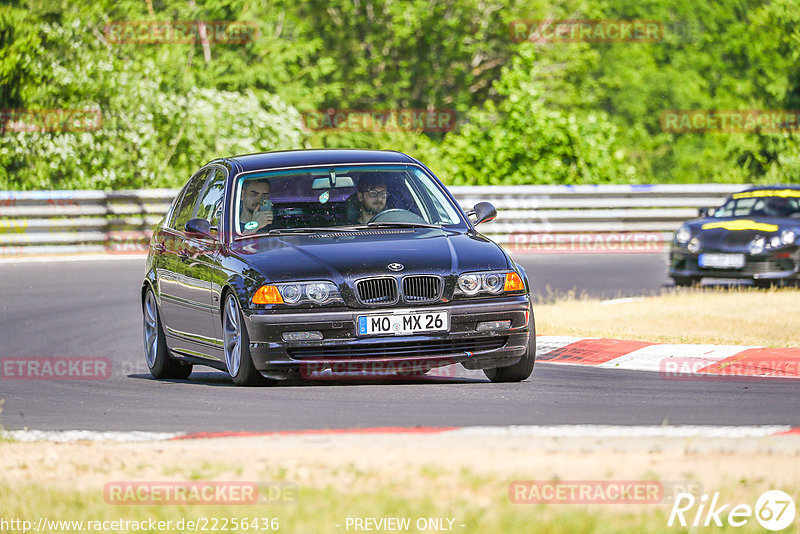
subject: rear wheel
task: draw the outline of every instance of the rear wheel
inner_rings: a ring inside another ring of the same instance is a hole
[[[519,382],[528,378],[532,373],[535,364],[536,344],[535,327],[533,323],[533,314],[531,314],[531,331],[528,349],[525,355],[516,363],[510,366],[484,369],[484,373],[488,379],[495,383],[508,382]]]
[[[193,365],[180,362],[172,358],[167,347],[153,290],[148,288],[145,297],[143,307],[143,337],[146,362],[152,376],[159,379],[172,378],[186,379],[191,373]]]
[[[266,384],[266,379],[255,369],[249,349],[249,337],[236,299],[233,293],[228,293],[225,299],[222,318],[223,334],[223,345],[226,367],[229,374],[235,383],[242,386],[252,386]]]

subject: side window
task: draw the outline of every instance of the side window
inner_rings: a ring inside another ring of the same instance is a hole
[[[173,229],[175,229],[174,225],[177,212],[180,205],[185,194],[188,184],[186,184],[180,191],[173,200],[170,207],[169,214],[169,219],[166,224],[166,227]]]
[[[216,227],[218,232],[223,205],[224,189],[227,176],[225,172],[219,169],[213,168],[207,178],[205,187],[197,202],[194,212],[193,218],[203,218],[209,221],[212,228]],[[212,234],[216,234],[212,229]]]
[[[205,183],[210,169],[204,169],[192,177],[187,185],[182,199],[177,207],[172,228],[179,231],[183,231],[186,223],[193,218],[194,208]]]
[[[215,217],[222,201],[226,176],[224,172],[218,169],[212,169],[206,180],[206,185],[202,193],[197,202],[194,218],[203,218],[214,224],[212,219]]]

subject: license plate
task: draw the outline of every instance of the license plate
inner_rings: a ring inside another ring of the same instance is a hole
[[[745,258],[743,254],[701,254],[698,261],[700,267],[709,268],[717,268],[740,269],[744,267],[745,263]]]
[[[449,332],[449,315],[447,311],[423,311],[421,312],[400,312],[389,314],[361,315],[357,319],[357,335],[366,336],[383,334],[404,335],[419,333],[438,332]]]

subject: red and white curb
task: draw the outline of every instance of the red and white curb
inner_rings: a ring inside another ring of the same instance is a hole
[[[664,378],[685,379],[703,379],[739,377],[800,378],[800,348],[771,348],[747,346],[715,345],[668,344],[596,338],[585,338],[558,336],[537,336],[537,363],[584,365],[607,368],[642,371],[653,371],[661,373]]]
[[[394,435],[424,434],[462,437],[475,436],[569,438],[723,438],[731,439],[758,438],[793,435],[800,436],[800,428],[787,425],[743,426],[695,426],[691,425],[659,426],[577,425],[552,425],[542,426],[528,425],[524,426],[419,427],[386,427],[296,430],[287,431],[245,432],[236,431],[224,432],[175,433],[135,431],[131,432],[71,430],[59,431],[24,430],[8,430],[0,432],[0,437],[20,442],[44,441],[49,442],[73,442],[86,441],[109,442],[132,442],[259,437],[263,438],[304,437],[359,435],[372,436],[389,434]]]

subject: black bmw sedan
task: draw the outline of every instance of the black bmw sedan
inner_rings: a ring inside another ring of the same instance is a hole
[[[527,274],[503,249],[474,229],[497,216],[494,207],[484,201],[465,213],[435,175],[418,160],[398,152],[357,150],[298,150],[245,155],[212,160],[189,179],[152,235],[142,291],[145,358],[155,378],[186,378],[194,365],[205,365],[227,372],[237,385],[256,385],[289,378],[308,378],[338,370],[422,374],[433,368],[458,363],[469,369],[481,369],[492,382],[523,381],[531,375],[535,359],[534,320]]]
[[[766,286],[782,281],[800,279],[800,187],[788,185],[757,187],[733,194],[721,207],[714,209],[701,209],[701,217],[684,223],[674,234],[670,257],[669,274],[677,285],[690,285],[698,282],[704,277],[744,279],[752,280],[756,286]]]

